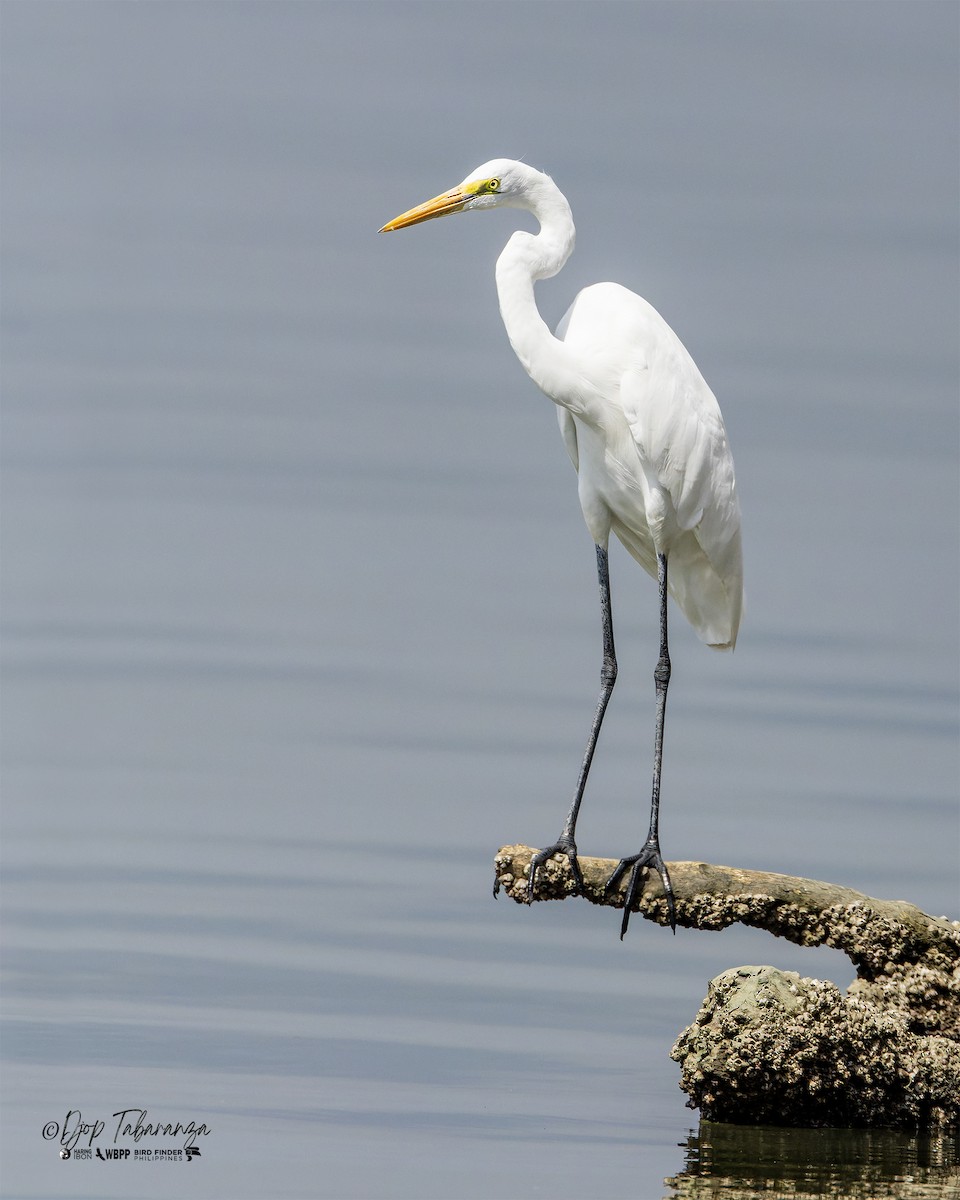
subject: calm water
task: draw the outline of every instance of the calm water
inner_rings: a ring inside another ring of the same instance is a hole
[[[953,5],[595,5],[3,4],[3,21],[4,799],[3,1197],[412,1198],[629,1193],[644,1200],[764,1179],[837,1195],[902,1195],[906,1176],[949,1195],[957,1146],[878,1135],[698,1132],[667,1055],[717,972],[762,961],[849,983],[848,961],[743,931],[675,936],[637,921],[621,946],[616,915],[573,903],[524,910],[490,896],[493,854],[502,843],[553,839],[564,815],[594,699],[600,646],[592,551],[551,407],[522,376],[498,322],[491,264],[514,224],[502,213],[376,238],[381,223],[493,155],[522,155],[551,171],[571,199],[581,235],[574,260],[541,294],[552,321],[582,284],[610,276],[644,292],[679,330],[722,402],[737,461],[745,516],[748,610],[735,656],[711,655],[676,621],[662,825],[665,854],[819,877],[957,915],[957,11]],[[614,856],[637,848],[645,827],[656,609],[654,587],[623,554],[612,555],[621,674],[582,818],[581,849]],[[191,1165],[61,1160],[44,1127],[103,1119],[107,1145],[119,1111],[208,1126]]]

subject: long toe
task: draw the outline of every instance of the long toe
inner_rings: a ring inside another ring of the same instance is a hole
[[[532,903],[535,899],[536,877],[541,867],[555,855],[561,853],[567,856],[574,879],[575,885],[573,894],[583,894],[583,883],[575,841],[570,837],[562,836],[556,843],[539,851],[532,857],[529,868],[528,895],[528,902]]]
[[[676,926],[676,916],[674,896],[668,872],[662,858],[659,846],[656,842],[648,841],[638,854],[622,859],[608,879],[605,889],[607,895],[616,890],[625,874],[630,871],[624,899],[624,908],[620,936],[622,940],[627,931],[630,917],[637,897],[642,893],[643,871],[647,869],[656,871],[660,877],[667,902],[671,928],[675,934]]]

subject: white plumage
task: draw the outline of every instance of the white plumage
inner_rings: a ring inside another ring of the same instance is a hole
[[[617,674],[609,593],[607,546],[612,531],[641,566],[658,581],[660,593],[660,657],[656,668],[657,710],[650,829],[641,853],[622,859],[607,886],[613,888],[630,869],[621,934],[625,932],[642,869],[649,867],[660,872],[672,925],[676,923],[670,876],[660,855],[658,825],[664,715],[670,673],[666,599],[668,590],[701,639],[715,649],[734,648],[742,611],[742,562],[739,508],[732,457],[718,403],[679,338],[650,303],[616,283],[600,283],[582,290],[552,335],[536,309],[535,281],[556,275],[574,249],[575,231],[569,204],[549,176],[514,160],[496,159],[474,170],[460,185],[388,222],[382,233],[459,211],[505,206],[529,209],[540,223],[539,233],[514,232],[497,261],[496,279],[502,317],[513,348],[529,376],[557,406],[561,432],[577,474],[582,512],[597,549],[604,641],[602,688],[570,811],[559,840],[533,857],[528,892],[533,899],[537,869],[556,851],[567,854],[580,884],[574,830],[603,717]]]
[[[683,345],[656,310],[642,298],[617,284],[601,283],[582,290],[558,326],[557,336],[584,357],[589,372],[595,360],[603,363],[603,391],[609,412],[604,422],[591,424],[560,406],[558,413],[562,435],[578,476],[581,504],[594,541],[601,542],[610,529],[646,571],[657,578],[657,550],[669,554],[669,590],[702,641],[717,649],[733,649],[739,627],[742,602],[742,563],[739,510],[732,459],[718,403]]]

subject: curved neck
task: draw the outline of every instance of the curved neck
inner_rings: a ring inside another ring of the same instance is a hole
[[[559,272],[571,254],[575,240],[575,229],[569,204],[551,179],[543,175],[542,183],[529,197],[527,205],[542,227],[537,235],[520,230],[512,235],[496,263],[496,280],[501,314],[511,345],[531,379],[555,402],[574,411],[579,410],[577,376],[569,351],[550,331],[537,309],[534,288],[536,280],[552,277]]]

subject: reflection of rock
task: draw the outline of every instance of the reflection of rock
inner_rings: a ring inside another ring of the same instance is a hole
[[[752,1124],[921,1127],[954,1123],[960,1115],[960,1044],[943,1037],[912,1033],[906,1012],[842,995],[833,984],[766,967],[735,967],[714,979],[695,1023],[682,1033],[671,1056],[683,1066],[681,1085],[706,1118]]]
[[[667,1181],[666,1200],[755,1200],[759,1197],[787,1197],[799,1200],[960,1200],[960,1176],[957,1172],[957,1139],[949,1135],[915,1136],[891,1130],[788,1129],[717,1124],[705,1120],[687,1142],[685,1168]]]
[[[859,974],[844,998],[834,985],[767,968],[746,967],[727,972],[715,979],[695,1024],[682,1034],[672,1054],[682,1065],[682,1086],[706,1115],[718,1120],[804,1126],[838,1125],[925,1127],[960,1125],[960,923],[934,918],[905,902],[877,900],[835,884],[693,862],[668,863],[676,900],[677,925],[715,931],[739,921],[802,945],[826,945],[845,951]],[[527,880],[532,849],[525,846],[502,847],[495,860],[496,885],[518,902],[528,903]],[[623,888],[607,895],[605,885],[616,864],[613,860],[580,857],[585,899],[622,908]],[[551,859],[538,874],[535,900],[562,899],[576,891],[565,855]],[[634,907],[645,918],[667,924],[667,908],[658,876],[647,879]]]

